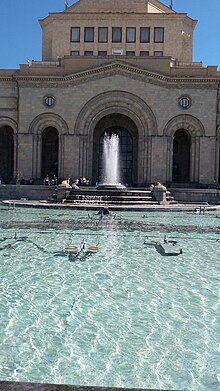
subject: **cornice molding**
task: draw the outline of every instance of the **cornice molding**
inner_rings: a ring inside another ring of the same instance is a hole
[[[186,77],[188,76],[183,77],[169,76],[139,68],[120,62],[115,62],[110,64],[109,64],[83,71],[72,74],[57,76],[26,75],[21,75],[17,74],[13,76],[13,79],[23,84],[28,83],[27,86],[31,83],[37,84],[42,82],[47,83],[61,83],[65,84],[74,83],[82,83],[86,82],[90,79],[102,76],[117,74],[123,74],[128,76],[137,77],[143,81],[149,80],[148,82],[165,84],[176,87],[176,84],[181,85],[196,85],[200,87],[202,85],[206,85],[215,86],[220,83],[220,78],[206,77]],[[2,78],[6,81],[12,81],[12,78]],[[0,76],[0,82],[2,79]]]
[[[0,74],[0,83],[3,82],[12,82],[12,84],[14,80],[14,76],[1,76]]]

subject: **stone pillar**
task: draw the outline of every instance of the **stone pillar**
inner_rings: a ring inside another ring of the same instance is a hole
[[[191,145],[190,164],[190,182],[199,182],[199,162],[200,144],[200,138],[198,137],[192,137],[191,141]]]
[[[88,158],[87,160],[88,154],[88,149],[87,136],[82,135],[80,136],[79,145],[79,171],[80,169],[79,175],[82,176],[89,177],[88,166]]]
[[[58,159],[58,178],[63,178],[64,176],[64,144],[64,136],[59,134],[59,142]]]
[[[14,139],[14,165],[13,176],[15,179],[17,183],[18,177],[18,133],[14,133],[13,137]]]
[[[143,151],[143,166],[142,163],[139,159],[138,170],[138,182],[144,183],[147,182],[151,182],[151,170],[152,150],[152,136],[146,136],[145,138],[144,136]],[[141,173],[141,167],[143,167],[142,170],[143,170]]]
[[[33,178],[40,178],[41,176],[41,161],[42,151],[41,138],[41,134],[33,134],[32,137],[33,137],[32,142],[32,147],[33,155],[32,153],[33,167]]]
[[[161,181],[162,183],[166,182],[167,179],[166,174],[167,176],[166,169],[166,162],[167,150],[166,145],[163,139],[163,137],[157,136],[153,136],[152,139],[152,143],[151,164],[151,175],[150,182],[155,183],[153,182]]]
[[[216,147],[216,153],[215,170],[215,182],[218,183],[219,183],[220,179],[220,125],[219,125],[217,130]]]
[[[17,144],[18,149],[17,162],[18,180],[23,178],[28,179],[32,177],[33,177],[33,162],[34,164],[33,155],[33,134],[21,133],[19,134],[18,135],[18,146]]]
[[[173,137],[167,137],[167,148],[166,171],[166,181],[168,182],[172,182],[173,161]]]

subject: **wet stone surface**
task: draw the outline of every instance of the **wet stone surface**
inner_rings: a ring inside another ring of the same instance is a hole
[[[4,382],[0,382],[0,390],[3,391],[121,391],[124,389],[122,388],[114,388],[94,387],[84,387],[76,386],[62,385],[44,384],[30,383],[14,382],[10,382],[2,381]],[[126,388],[126,391],[142,391],[139,389],[130,389]],[[158,390],[153,390],[146,389],[143,391],[160,391]],[[164,390],[159,390],[162,391]]]

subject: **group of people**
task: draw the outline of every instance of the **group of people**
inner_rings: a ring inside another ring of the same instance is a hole
[[[71,187],[80,188],[78,187],[84,186],[89,184],[89,180],[86,177],[82,176],[81,177],[72,179],[70,177],[66,179],[61,181],[59,184],[70,188]],[[58,177],[57,179],[56,175],[53,175],[51,179],[48,174],[44,177],[43,181],[44,185],[49,186],[54,186],[58,185]]]
[[[76,185],[80,187],[80,186],[84,186],[89,184],[89,180],[84,176],[80,176],[80,177],[75,179],[74,181]]]
[[[53,175],[53,176],[51,179],[48,174],[44,177],[43,183],[45,184],[43,185],[52,186],[56,186],[58,184],[58,180],[56,176],[57,175]]]
[[[67,188],[79,189],[82,186],[89,185],[89,180],[84,177],[78,177],[80,178],[76,178],[72,179],[70,178],[63,180],[60,184],[60,186],[65,186]]]

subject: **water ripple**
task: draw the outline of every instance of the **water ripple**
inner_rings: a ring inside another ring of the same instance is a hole
[[[203,234],[193,232],[193,241],[191,234],[173,230],[172,236],[177,237],[183,249],[183,253],[177,257],[162,257],[154,247],[144,245],[146,238],[146,232],[128,230],[104,229],[101,235],[94,236],[94,230],[85,230],[77,231],[48,229],[42,232],[32,229],[29,234],[28,246],[23,242],[14,250],[3,250],[0,255],[1,282],[0,309],[1,334],[0,339],[0,378],[6,380],[37,382],[46,382],[119,387],[185,389],[195,391],[217,391],[220,387],[220,316],[219,243],[210,236],[210,232]],[[84,236],[89,241],[98,243],[100,251],[88,258],[71,261],[62,250],[74,234],[78,241]],[[201,225],[208,223],[208,216],[200,218]],[[175,218],[179,225],[185,223],[182,216]],[[163,233],[154,231],[157,238],[163,238]],[[163,215],[161,221],[171,217]],[[154,219],[151,214],[148,219]]]

